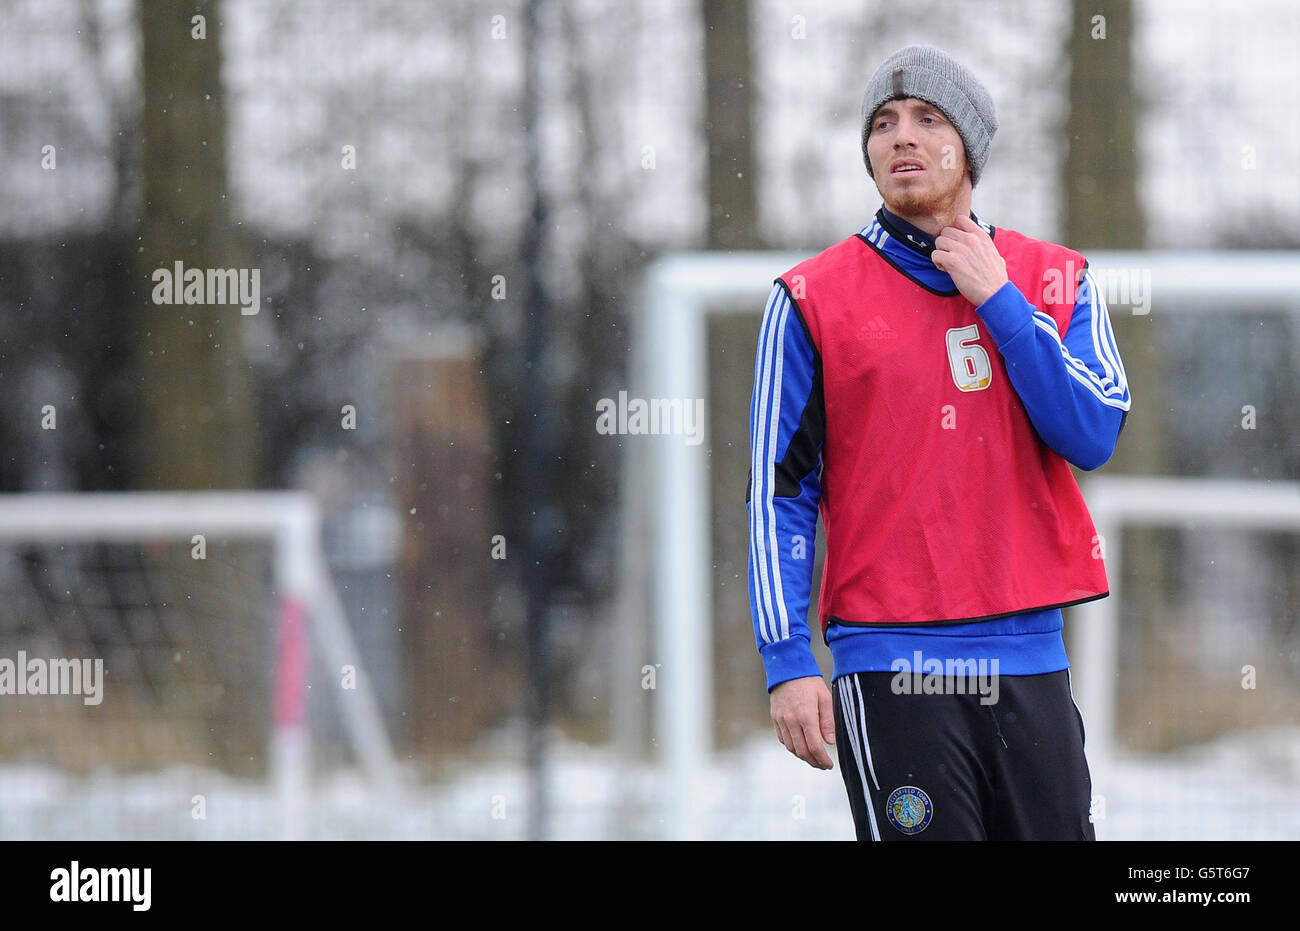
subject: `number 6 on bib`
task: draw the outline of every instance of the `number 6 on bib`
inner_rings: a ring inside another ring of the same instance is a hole
[[[957,388],[963,391],[973,391],[985,389],[991,384],[992,371],[989,357],[984,348],[976,343],[980,335],[977,325],[973,324],[968,326],[949,329],[946,334],[946,342],[951,371]]]

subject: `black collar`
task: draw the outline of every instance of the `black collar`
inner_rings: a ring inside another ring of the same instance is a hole
[[[888,233],[901,243],[927,257],[931,255],[935,248],[935,237],[894,214],[882,205],[876,216],[878,220]],[[983,225],[972,212],[969,217],[978,224]]]
[[[882,206],[877,214],[877,218],[886,231],[901,243],[909,246],[914,250],[928,257],[935,250],[935,237],[899,217]]]

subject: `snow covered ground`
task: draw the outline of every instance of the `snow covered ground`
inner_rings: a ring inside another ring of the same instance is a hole
[[[1104,816],[1096,821],[1100,840],[1300,840],[1300,727],[1242,732],[1173,754],[1118,758],[1108,774],[1097,774],[1094,789],[1104,800]],[[73,777],[47,767],[0,765],[0,839],[255,839],[276,837],[277,806],[269,785],[234,780],[215,773],[181,767],[153,774]],[[341,775],[318,783],[307,805],[308,837],[326,839],[523,839],[526,833],[527,773],[517,761],[466,759],[444,780],[376,798],[355,775]],[[839,771],[819,772],[796,761],[769,735],[761,734],[739,749],[719,756],[703,781],[706,791],[704,836],[716,839],[852,840],[852,825]],[[559,839],[654,839],[662,837],[660,814],[661,774],[645,763],[622,770],[609,749],[556,739],[552,744],[550,836]],[[201,803],[206,818],[193,817]]]

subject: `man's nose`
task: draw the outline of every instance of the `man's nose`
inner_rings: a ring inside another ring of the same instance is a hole
[[[908,121],[900,120],[895,135],[895,148],[899,147],[916,146],[916,141],[913,128]]]

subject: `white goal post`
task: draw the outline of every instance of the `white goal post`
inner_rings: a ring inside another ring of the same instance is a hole
[[[1107,564],[1110,597],[1071,608],[1081,618],[1074,632],[1079,644],[1077,667],[1080,701],[1085,712],[1089,761],[1095,785],[1104,781],[1115,751],[1116,694],[1115,679],[1119,653],[1119,616],[1121,601],[1122,532],[1127,526],[1220,528],[1300,533],[1300,483],[1283,481],[1100,475],[1087,478],[1083,491],[1103,546],[1103,555]]]
[[[157,492],[31,493],[0,495],[0,543],[13,544],[147,543],[161,540],[189,547],[195,534],[213,538],[270,541],[277,623],[272,716],[268,768],[278,799],[280,837],[291,839],[303,837],[309,796],[308,761],[309,746],[305,716],[308,682],[308,642],[312,643],[332,670],[351,665],[356,671],[356,689],[337,696],[344,725],[360,764],[375,788],[389,792],[398,783],[394,756],[371,683],[361,665],[342,604],[326,568],[321,549],[320,509],[309,495],[297,492],[205,492]]]
[[[665,774],[663,823],[666,837],[684,839],[700,836],[701,776],[713,750],[712,606],[708,443],[689,444],[672,437],[652,437],[642,446],[648,456],[627,455],[622,480],[624,515],[621,562],[620,645],[633,642],[636,625],[650,622],[661,681],[654,693],[655,737]],[[674,253],[650,264],[633,336],[632,393],[641,398],[708,398],[707,321],[712,314],[759,314],[775,278],[809,256],[798,252]],[[1080,653],[1074,659],[1080,670],[1078,699],[1089,722],[1089,748],[1103,760],[1110,757],[1115,683],[1105,677],[1115,669],[1119,526],[1129,522],[1176,522],[1186,488],[1198,495],[1200,518],[1234,526],[1260,526],[1264,512],[1275,511],[1277,524],[1295,527],[1293,491],[1257,483],[1234,485],[1119,484],[1119,480],[1100,476],[1086,482],[1084,493],[1095,518],[1109,527],[1112,596],[1090,606]],[[1293,252],[1099,251],[1087,255],[1098,282],[1140,270],[1144,289],[1166,309],[1254,310],[1299,307],[1300,256]],[[615,689],[615,733],[637,732],[634,694]],[[1259,504],[1243,509],[1233,493],[1246,490]],[[626,648],[615,662],[632,660]]]

